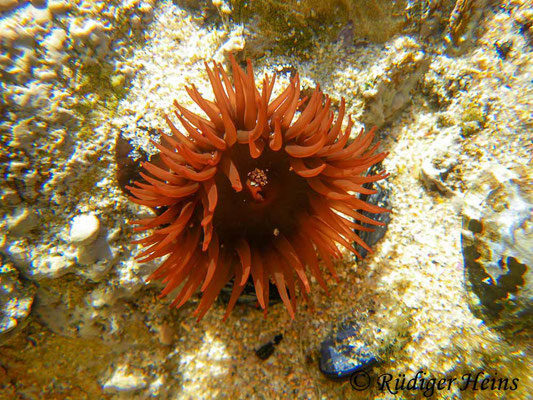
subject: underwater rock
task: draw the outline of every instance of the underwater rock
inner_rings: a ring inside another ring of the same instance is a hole
[[[266,52],[285,53],[289,51],[294,54],[310,47],[317,39],[321,42],[341,37],[349,40],[342,40],[343,44],[348,47],[359,41],[383,43],[400,33],[408,30],[413,18],[412,11],[413,7],[407,0],[389,1],[354,1],[336,0],[329,2],[318,0],[295,0],[283,1],[260,0],[252,2],[232,1],[233,14],[246,25],[246,52],[255,59]],[[351,23],[354,29],[346,29]],[[346,36],[348,30],[352,31]]]
[[[532,223],[533,195],[530,176],[525,172],[519,174],[499,166],[493,166],[490,171],[484,171],[471,187],[465,196],[462,214],[462,245],[467,285],[471,296],[471,307],[473,312],[490,324],[501,329],[504,334],[511,336],[524,333],[530,335],[533,322],[533,274],[531,270],[533,263],[533,227]]]
[[[145,388],[147,385],[146,378],[140,370],[131,371],[131,368],[127,368],[126,366],[119,366],[114,372],[112,376],[102,385],[105,392],[130,392],[139,390]]]
[[[114,253],[107,240],[106,235],[100,235],[96,240],[88,245],[82,245],[77,248],[76,259],[77,263],[81,265],[76,271],[77,274],[95,282],[99,281],[105,277],[113,265]]]
[[[96,308],[91,302],[91,296],[87,294],[77,281],[66,277],[62,281],[46,282],[40,285],[36,292],[33,313],[40,323],[52,332],[65,336],[87,338],[100,337],[104,334],[108,335],[102,340],[113,342],[116,338],[113,334],[120,328],[116,327],[123,324],[122,318],[126,318],[124,308],[120,306],[103,308]]]
[[[65,42],[67,38],[67,33],[64,29],[60,28],[53,28],[43,41],[43,46],[46,50],[46,61],[49,65],[58,67],[69,58],[64,51]]]
[[[40,281],[50,279],[55,279],[65,275],[71,271],[74,266],[70,255],[50,254],[49,255],[32,260],[30,268],[26,268],[26,273],[29,278],[34,281]]]
[[[319,367],[322,373],[330,379],[341,380],[349,377],[354,378],[358,377],[354,373],[369,369],[388,358],[394,358],[394,354],[401,351],[413,339],[409,331],[413,321],[413,308],[400,300],[394,309],[382,309],[382,311],[355,309],[353,315],[347,315],[333,325],[333,330],[320,345],[320,354]]]
[[[109,53],[111,40],[110,35],[108,32],[110,29],[105,27],[101,21],[94,19],[85,20],[81,18],[79,19],[75,19],[70,25],[69,33],[73,41],[74,46],[83,56],[84,61],[89,64],[95,63],[99,60],[101,60]]]
[[[420,45],[413,39],[406,37],[400,37],[393,42],[388,50],[387,55],[375,68],[372,73],[374,77],[368,81],[367,87],[362,94],[365,100],[365,107],[361,120],[369,127],[375,126],[380,127],[392,121],[411,101],[411,92],[429,69],[430,61]]]
[[[357,325],[351,325],[347,326],[343,326],[334,334],[321,343],[319,367],[322,373],[329,378],[338,379],[346,378],[357,371],[372,366],[377,363],[379,350],[361,339],[360,330]]]
[[[120,132],[116,137],[115,153],[115,157],[117,165],[116,179],[120,188],[125,195],[130,196],[131,194],[127,187],[132,185],[134,180],[141,179],[140,175],[142,162],[147,160],[148,158],[147,154],[141,149],[137,149],[138,156],[134,157],[134,148],[128,140],[124,138]]]
[[[428,191],[437,192],[446,197],[453,197],[459,189],[457,186],[458,182],[450,178],[459,163],[460,145],[457,134],[454,134],[454,129],[449,129],[450,134],[444,134],[444,129],[442,134],[432,143],[426,155],[423,160],[419,175],[420,180]]]
[[[19,274],[15,267],[9,263],[4,263],[0,268],[0,345],[16,332],[24,327],[31,310],[34,298],[35,288],[31,283],[20,279]]]
[[[364,222],[356,221],[362,225],[373,229],[373,231],[355,231],[358,235],[366,244],[372,248],[386,233],[391,217],[390,213],[373,214],[363,210],[359,211],[363,215],[385,224],[382,226],[371,225]],[[377,191],[377,193],[369,195],[361,195],[361,199],[371,204],[390,209],[392,208],[390,197],[392,191],[388,188],[389,184],[385,181],[380,182],[375,182],[371,184],[365,184],[364,186]],[[368,254],[368,251],[358,244],[354,242],[353,244],[355,249],[360,253],[363,258]],[[376,173],[375,172],[373,167],[368,173],[371,174]]]
[[[448,44],[448,49],[451,53],[456,55],[465,51],[467,47],[473,43],[476,36],[475,31],[481,26],[478,23],[482,16],[487,2],[487,0],[457,0],[455,6],[450,15],[447,27],[447,33],[445,40]]]

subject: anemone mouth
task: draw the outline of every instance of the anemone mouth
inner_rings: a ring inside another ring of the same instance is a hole
[[[214,229],[221,243],[229,245],[243,238],[251,246],[258,249],[264,249],[272,245],[273,240],[280,234],[289,236],[298,230],[300,217],[309,211],[308,195],[310,188],[305,179],[297,175],[291,170],[289,158],[284,152],[265,149],[260,157],[253,159],[247,145],[237,144],[223,157],[230,157],[236,166],[242,185],[242,189],[238,191],[232,186],[228,178],[221,172],[215,176],[218,193],[217,207],[214,213],[213,222]]]
[[[205,65],[215,96],[214,101],[205,100],[194,86],[186,90],[207,117],[197,115],[175,102],[177,117],[186,133],[182,132],[166,117],[172,135],[161,134],[161,143],[151,142],[160,150],[158,163],[144,162],[140,180],[126,187],[132,194],[131,201],[159,210],[156,216],[133,222],[136,231],[152,230],[152,234],[135,242],[146,248],[136,257],[141,263],[166,256],[160,267],[147,279],[159,279],[165,283],[161,298],[179,289],[171,305],[180,308],[198,289],[203,293],[195,314],[199,319],[203,317],[225,285],[233,279],[233,288],[224,319],[228,316],[248,281],[253,282],[259,304],[267,313],[270,282],[274,283],[290,315],[294,318],[296,307],[296,286],[304,293],[311,291],[307,274],[312,274],[327,294],[327,288],[318,261],[320,257],[332,275],[336,277],[333,260],[342,256],[338,244],[359,256],[351,243],[355,242],[372,252],[355,232],[372,230],[355,221],[376,225],[384,225],[361,214],[360,210],[377,213],[390,211],[359,199],[355,193],[376,193],[361,185],[387,178],[387,174],[366,175],[367,169],[386,158],[386,153],[375,153],[380,143],[371,146],[375,129],[365,134],[363,130],[348,144],[353,122],[349,117],[346,129],[341,129],[346,105],[342,98],[336,121],[330,107],[331,101],[317,87],[309,99],[301,98],[298,73],[278,97],[271,99],[275,78],[264,77],[261,93],[256,86],[251,63],[248,59],[245,73],[230,54],[233,71],[233,85],[221,66],[215,63],[212,69]],[[297,109],[304,105],[303,110],[293,122]]]

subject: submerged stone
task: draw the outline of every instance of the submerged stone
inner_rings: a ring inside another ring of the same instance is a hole
[[[491,325],[501,329],[506,335],[514,337],[518,334],[530,335],[533,324],[533,274],[531,270],[533,263],[533,227],[532,223],[533,197],[530,180],[525,172],[522,176],[501,167],[496,166],[476,180],[465,197],[463,209],[462,247],[465,266],[466,281],[471,297],[471,307],[474,313]]]
[[[347,378],[356,371],[370,367],[377,363],[378,356],[375,347],[361,339],[358,325],[352,326],[343,326],[338,332],[331,336],[321,343],[319,368],[326,377],[334,379],[340,379]]]
[[[376,243],[386,234],[389,223],[391,219],[391,214],[387,212],[378,214],[371,213],[364,210],[358,211],[363,215],[385,224],[381,226],[372,225],[364,222],[354,221],[366,227],[372,228],[373,231],[355,231],[358,235],[369,247],[373,248]],[[371,204],[390,209],[392,208],[391,195],[391,190],[389,189],[389,185],[386,181],[364,184],[364,187],[378,191],[377,193],[369,195],[361,195],[360,198],[365,201]],[[355,249],[360,253],[363,258],[367,256],[368,251],[357,243],[353,243]],[[372,168],[369,173],[376,173],[379,168]]]

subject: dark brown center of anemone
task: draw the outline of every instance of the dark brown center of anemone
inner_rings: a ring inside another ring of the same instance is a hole
[[[238,239],[243,238],[252,246],[259,248],[267,247],[272,244],[272,239],[281,233],[287,237],[297,229],[299,217],[308,210],[309,206],[307,195],[309,187],[304,178],[300,177],[291,170],[288,157],[284,151],[273,151],[266,147],[260,157],[256,159],[251,158],[248,145],[235,144],[223,157],[230,157],[237,168],[244,189],[237,193],[226,176],[220,172],[215,176],[218,195],[218,200],[213,220],[213,226],[222,244],[233,245]]]

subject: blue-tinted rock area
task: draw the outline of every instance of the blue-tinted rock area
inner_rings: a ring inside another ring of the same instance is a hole
[[[533,273],[531,269],[533,258],[533,235],[532,222],[533,200],[530,180],[525,173],[524,177],[500,167],[495,167],[482,175],[475,181],[465,197],[463,212],[462,246],[465,265],[466,282],[471,295],[471,304],[473,311],[490,324],[502,329],[507,336],[514,337],[521,335],[531,336],[533,324]]]
[[[358,325],[349,325],[342,327],[335,333],[322,342],[320,348],[320,359],[319,366],[322,373],[327,377],[333,379],[342,379],[347,378],[356,371],[371,367],[378,362],[378,351],[371,345],[361,340]]]

